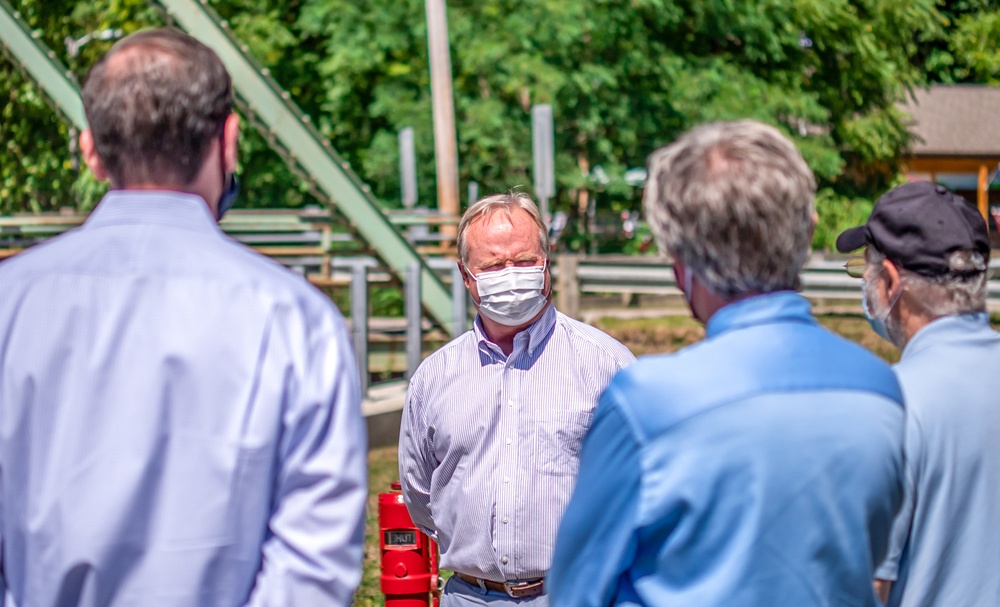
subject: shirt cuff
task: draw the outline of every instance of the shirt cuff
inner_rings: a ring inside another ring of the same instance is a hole
[[[876,570],[874,576],[877,579],[891,581],[896,581],[898,576],[898,563],[891,560],[885,560]]]

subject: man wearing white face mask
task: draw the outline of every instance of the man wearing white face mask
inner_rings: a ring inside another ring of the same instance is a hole
[[[877,333],[903,350],[895,369],[907,405],[904,501],[893,527],[888,556],[876,573],[880,590],[890,606],[921,607],[947,606],[984,607],[1000,604],[1000,560],[996,548],[1000,539],[1000,441],[1000,407],[996,406],[1000,388],[1000,335],[991,328],[985,302],[987,271],[990,250],[986,223],[973,205],[942,186],[923,181],[898,186],[879,199],[865,225],[844,231],[836,242],[842,253],[865,247],[863,310]]]
[[[524,194],[492,195],[472,205],[460,221],[458,239],[460,263],[466,285],[479,311],[473,328],[426,359],[411,379],[401,427],[399,465],[404,497],[413,521],[437,539],[441,549],[441,567],[457,572],[446,587],[442,606],[516,604],[547,605],[544,584],[561,515],[575,483],[580,446],[600,394],[617,371],[635,361],[629,350],[602,332],[564,316],[552,307],[547,231],[534,203]]]

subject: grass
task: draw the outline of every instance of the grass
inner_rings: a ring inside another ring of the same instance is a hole
[[[689,316],[669,316],[656,318],[624,319],[609,317],[600,319],[595,325],[618,340],[627,347],[637,356],[648,354],[672,352],[700,340],[704,337],[704,327]]]
[[[689,316],[672,316],[668,317],[635,319],[602,318],[595,323],[597,327],[608,333],[625,345],[637,356],[648,354],[672,352],[701,340],[704,336],[704,329],[702,325]],[[859,314],[828,314],[817,317],[821,324],[827,328],[861,345],[890,362],[896,362],[899,357],[899,352],[895,347],[879,337],[872,331],[867,321]]]
[[[398,479],[397,452],[396,445],[370,450],[369,455],[369,494],[366,525],[365,552],[362,581],[354,600],[355,607],[381,607],[384,603],[384,597],[381,591],[379,581],[380,551],[379,546],[377,514],[378,510],[378,494],[390,490],[390,484]]]
[[[672,352],[703,338],[704,330],[701,324],[687,316],[668,316],[669,317],[633,319],[602,318],[594,324],[627,346],[635,355]],[[390,490],[390,483],[398,478],[396,446],[373,449],[369,454],[369,495],[363,579],[354,602],[355,607],[382,607],[384,603],[379,584],[379,545],[377,533],[377,494]],[[829,329],[860,344],[890,362],[898,361],[899,353],[895,347],[874,334],[859,310],[859,314],[829,314],[818,316],[820,323]],[[995,315],[990,319],[995,327],[1000,326],[1000,315]]]
[[[861,345],[891,363],[898,361],[900,352],[897,348],[874,333],[864,316],[842,315],[826,315],[817,317],[821,324],[827,328]]]

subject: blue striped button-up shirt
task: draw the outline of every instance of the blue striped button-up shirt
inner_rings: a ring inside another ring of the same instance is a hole
[[[549,307],[540,319],[515,337],[513,350],[508,357],[485,336],[478,318],[473,329],[449,343],[423,362],[411,380],[402,422],[400,444],[400,474],[407,506],[414,521],[439,540],[442,567],[494,581],[528,580],[547,574],[558,525],[575,483],[580,446],[600,395],[615,373],[635,360],[625,347],[599,330],[571,319]]]
[[[6,581],[9,601],[21,607],[156,605],[162,607],[349,605],[361,572],[363,511],[366,498],[366,447],[356,370],[343,320],[327,298],[296,275],[224,236],[201,198],[172,192],[109,192],[83,227],[0,264],[0,570],[0,596]]]

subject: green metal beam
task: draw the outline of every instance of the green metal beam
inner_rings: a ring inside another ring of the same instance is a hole
[[[165,10],[170,20],[214,49],[229,69],[237,95],[253,121],[261,125],[264,137],[275,148],[283,148],[283,155],[292,167],[309,176],[309,180],[347,219],[355,231],[381,260],[402,280],[410,264],[417,263],[421,269],[421,295],[426,313],[448,332],[454,329],[451,293],[384,214],[370,192],[348,165],[311,125],[309,119],[290,101],[290,97],[269,75],[267,69],[256,64],[228,31],[228,27],[203,0],[156,0]],[[72,75],[31,31],[6,0],[0,0],[0,41],[16,63],[20,64],[48,97],[57,111],[80,130],[86,128],[86,119],[77,86]]]
[[[289,97],[270,76],[267,68],[262,68],[251,59],[245,47],[241,47],[230,33],[227,24],[202,0],[156,0],[166,10],[168,19],[213,49],[227,66],[237,94],[246,108],[265,127],[264,138],[279,143],[287,152],[292,162],[297,163],[323,193],[328,197],[375,253],[402,280],[406,275],[407,267],[416,262],[421,268],[421,294],[425,311],[447,331],[453,329],[451,293],[404,237],[390,222],[370,193],[370,188],[351,171],[349,164],[337,155],[328,142],[311,124],[309,118],[292,103]]]
[[[58,60],[51,50],[46,49],[36,33],[31,31],[18,14],[5,0],[0,0],[0,39],[6,52],[10,54],[13,60],[25,69],[28,77],[37,83],[50,100],[57,111],[78,129],[85,129],[87,125],[82,102],[73,76]]]

